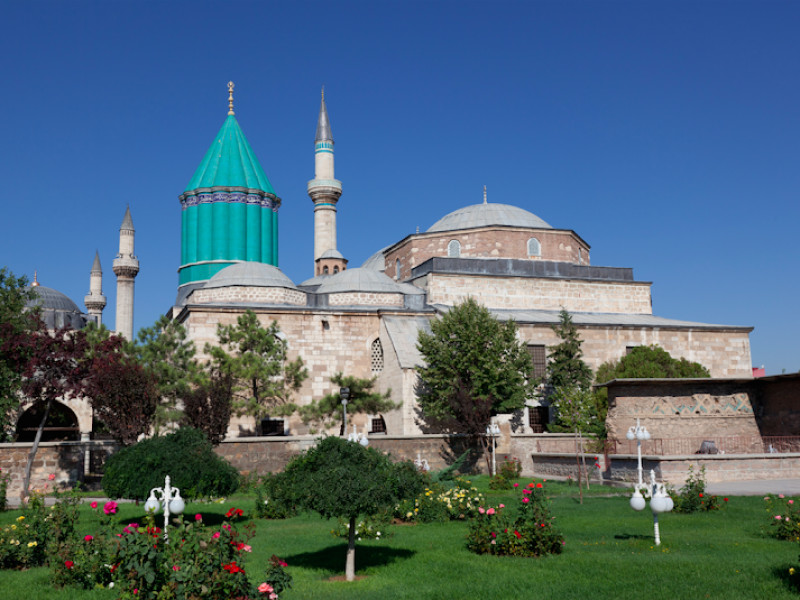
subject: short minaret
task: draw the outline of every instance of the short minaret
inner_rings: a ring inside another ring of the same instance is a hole
[[[117,277],[116,322],[116,333],[130,340],[133,336],[134,292],[134,280],[139,271],[139,262],[134,253],[134,237],[135,231],[133,225],[129,207],[128,206],[120,229],[119,252],[113,263],[113,271]]]
[[[99,252],[96,253],[90,273],[90,289],[89,294],[85,296],[84,301],[88,313],[98,326],[102,323],[102,312],[108,302],[102,291],[102,271],[100,263]]]
[[[319,261],[327,251],[337,251],[336,218],[337,211],[336,206],[342,192],[341,182],[336,180],[334,176],[334,143],[326,107],[323,87],[322,92],[321,105],[315,137],[315,178],[308,182],[307,190],[314,204],[314,248],[315,276],[321,268]],[[346,268],[344,263],[341,268]]]

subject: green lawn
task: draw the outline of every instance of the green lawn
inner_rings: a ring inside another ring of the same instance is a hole
[[[653,545],[653,523],[649,510],[638,513],[629,508],[628,499],[607,488],[597,488],[580,506],[573,487],[547,482],[548,490],[556,494],[551,505],[566,539],[564,554],[539,559],[505,558],[473,555],[465,550],[466,523],[391,525],[384,540],[359,542],[356,557],[358,581],[349,583],[330,579],[344,572],[345,542],[330,535],[336,524],[309,514],[283,521],[256,521],[256,535],[246,569],[255,582],[273,553],[286,560],[296,583],[282,598],[402,599],[635,598],[685,599],[689,598],[764,599],[797,598],[798,592],[787,572],[798,560],[798,544],[767,538],[760,528],[769,520],[761,498],[732,497],[725,511],[690,515],[667,514],[661,517],[662,546]],[[0,573],[0,599],[115,599],[114,590],[83,591],[74,589],[56,590],[50,586],[48,568]],[[253,498],[240,495],[222,504],[189,504],[187,514],[202,513],[207,524],[218,523],[229,506],[251,509]],[[120,523],[141,519],[144,511],[135,505],[122,505]],[[512,492],[492,492],[490,504],[511,503]],[[95,522],[88,509],[83,514],[82,529],[91,532]],[[11,522],[19,512],[0,513],[0,523]],[[486,490],[486,479],[476,478],[477,486]]]

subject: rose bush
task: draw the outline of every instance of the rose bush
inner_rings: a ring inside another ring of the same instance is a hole
[[[455,478],[455,486],[449,487],[442,483],[434,483],[430,485],[418,496],[412,500],[406,500],[399,503],[394,510],[394,517],[403,521],[436,522],[443,522],[449,520],[467,519],[477,513],[478,507],[484,503],[484,497],[469,481],[461,478]]]

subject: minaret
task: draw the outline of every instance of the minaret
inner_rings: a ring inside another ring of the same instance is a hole
[[[336,218],[337,211],[336,206],[342,192],[341,182],[336,180],[334,176],[334,143],[325,103],[323,87],[319,115],[315,139],[315,178],[308,182],[307,190],[314,204],[314,246],[315,276],[323,268],[319,261],[326,254],[337,258],[341,256],[337,251]]]
[[[134,280],[139,271],[139,262],[134,253],[134,237],[135,231],[133,225],[129,207],[128,206],[120,229],[119,252],[113,263],[113,271],[117,277],[116,320],[116,333],[129,340],[133,338]]]
[[[90,316],[95,322],[98,325],[102,324],[102,312],[108,302],[102,291],[102,271],[99,256],[99,252],[96,251],[96,255],[90,273],[90,289],[89,294],[85,296],[84,303]]]

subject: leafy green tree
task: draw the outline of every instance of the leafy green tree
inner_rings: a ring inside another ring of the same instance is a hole
[[[582,359],[582,341],[569,313],[563,307],[560,312],[560,323],[552,328],[562,342],[548,349],[547,378],[546,382],[551,389],[576,387],[583,389],[588,389],[592,381],[592,370]]]
[[[181,418],[181,425],[194,428],[203,432],[212,445],[217,445],[223,441],[227,432],[231,415],[231,404],[233,392],[233,379],[230,374],[221,372],[217,369],[212,369],[211,373],[193,388],[186,391],[182,397],[183,409],[183,414]]]
[[[246,414],[258,419],[271,415],[289,415],[298,409],[291,399],[308,376],[301,357],[289,362],[287,355],[287,342],[281,338],[278,324],[274,320],[268,328],[262,327],[255,312],[248,311],[238,317],[236,325],[218,325],[217,334],[220,346],[205,345],[205,351],[212,356],[212,367],[233,378],[232,405],[237,414]]]
[[[327,428],[337,422],[342,422],[343,409],[339,390],[343,387],[349,388],[350,393],[347,406],[348,414],[378,414],[399,408],[400,404],[391,401],[391,391],[389,390],[384,394],[372,390],[377,378],[363,379],[345,375],[340,371],[330,378],[336,388],[335,392],[300,408],[300,414],[304,423],[312,423],[316,426]]]
[[[417,347],[427,364],[418,368],[419,381],[417,392],[420,408],[427,423],[443,430],[467,433],[477,437],[485,450],[489,449],[485,431],[493,415],[512,412],[523,407],[535,384],[531,358],[525,347],[518,341],[516,324],[512,321],[499,321],[474,299],[470,298],[453,307],[439,319],[432,321],[430,334],[420,330]]]
[[[291,460],[284,471],[274,478],[271,491],[274,498],[288,506],[296,506],[317,512],[325,518],[343,518],[349,520],[349,535],[346,562],[346,579],[351,582],[355,576],[355,542],[356,520],[360,515],[370,516],[394,507],[400,500],[416,497],[424,488],[423,478],[411,462],[393,463],[388,456],[378,451],[334,436],[322,439],[315,447]]]
[[[27,280],[24,276],[17,278],[3,266],[0,270],[0,441],[7,441],[8,436],[7,432],[11,429],[20,404],[20,390],[22,383],[22,371],[28,358],[25,347],[20,343],[22,337],[29,335],[36,327],[36,313],[26,311],[26,304],[35,298],[35,294],[27,285]]]
[[[187,333],[182,325],[163,314],[153,326],[138,331],[137,342],[134,347],[134,352],[142,366],[154,374],[160,398],[153,423],[155,434],[172,424],[177,423],[181,417],[181,412],[177,405],[179,399],[185,397],[198,382],[200,369],[195,358],[196,349],[193,342],[187,339]]]

